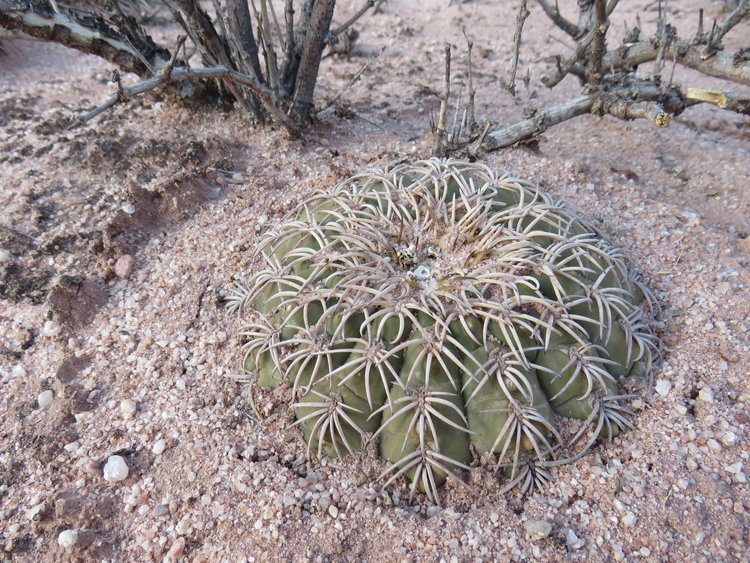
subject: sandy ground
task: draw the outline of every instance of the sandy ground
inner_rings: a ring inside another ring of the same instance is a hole
[[[222,376],[241,370],[236,320],[227,314],[222,296],[233,278],[250,273],[249,257],[259,235],[304,197],[369,165],[429,155],[429,124],[438,102],[421,85],[441,85],[443,41],[457,45],[455,89],[466,82],[463,26],[476,42],[477,116],[508,124],[518,119],[522,107],[497,85],[508,73],[515,2],[431,3],[426,9],[406,0],[393,0],[368,19],[352,57],[325,60],[317,99],[331,98],[381,45],[390,46],[367,74],[299,141],[289,141],[280,130],[254,128],[237,113],[189,107],[146,95],[82,129],[64,128],[70,112],[90,108],[108,95],[107,64],[52,45],[14,41],[0,59],[0,413],[0,548],[11,561],[162,560],[167,554],[190,561],[339,560],[556,560],[749,561],[750,489],[747,483],[750,416],[750,280],[749,205],[750,119],[706,107],[692,108],[665,129],[586,116],[550,131],[538,145],[488,154],[484,162],[531,179],[589,219],[632,258],[658,296],[663,312],[658,328],[666,353],[655,374],[658,392],[638,404],[637,429],[554,471],[556,483],[528,498],[498,494],[503,482],[485,473],[470,478],[476,497],[449,483],[442,508],[408,501],[403,481],[385,491],[375,479],[384,466],[373,454],[306,465],[304,448],[282,398],[269,391],[256,398],[269,416],[261,425],[251,415],[242,387]],[[549,93],[538,82],[551,53],[566,50],[533,4],[520,70],[531,69],[538,108],[578,92],[574,79]],[[685,36],[696,27],[698,6],[718,18],[722,3],[687,1],[671,12],[674,22]],[[124,458],[130,474],[121,482],[103,480],[103,463],[115,452]],[[622,2],[630,24],[640,10],[643,25],[652,30],[656,14],[646,1]],[[711,88],[719,82],[678,70],[676,81]],[[58,546],[59,533],[77,529],[78,541],[71,549]],[[336,20],[343,21],[360,2],[342,2]],[[747,24],[727,40],[731,46],[750,34]],[[539,520],[551,524],[547,538],[534,535]]]

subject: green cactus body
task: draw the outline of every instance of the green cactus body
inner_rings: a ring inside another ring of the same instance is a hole
[[[596,237],[595,230],[523,180],[514,179],[484,166],[451,160],[430,160],[362,173],[302,203],[290,220],[264,236],[256,253],[266,268],[238,291],[234,303],[249,320],[241,334],[245,341],[245,370],[257,385],[273,387],[289,383],[299,426],[311,452],[339,457],[360,450],[370,440],[379,440],[380,455],[390,463],[383,475],[389,483],[403,475],[412,481],[411,492],[423,491],[435,502],[442,482],[469,469],[473,453],[493,455],[498,466],[529,484],[545,464],[559,463],[561,450],[574,455],[584,433],[592,434],[585,450],[600,436],[613,437],[632,424],[617,381],[631,375],[649,375],[656,342],[646,322],[654,299],[632,274],[620,252]],[[583,421],[575,437],[564,437],[556,427],[555,415]]]

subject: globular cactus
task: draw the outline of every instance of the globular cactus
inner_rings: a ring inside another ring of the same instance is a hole
[[[469,469],[473,457],[489,460],[526,491],[551,477],[545,469],[581,455],[599,438],[611,439],[633,424],[617,381],[628,376],[649,376],[656,341],[647,324],[653,299],[646,288],[634,278],[620,252],[600,239],[592,228],[525,181],[500,174],[488,167],[452,160],[430,160],[362,173],[303,202],[286,222],[263,237],[256,254],[266,265],[247,285],[238,283],[232,305],[246,315],[243,378],[263,387],[290,386],[294,411],[310,451],[337,457],[361,450],[369,440],[379,439],[379,452],[391,464],[380,478],[389,477],[386,484],[403,475],[411,479],[411,496],[419,489],[439,503],[438,488],[447,477]],[[571,432],[564,418],[583,421]]]

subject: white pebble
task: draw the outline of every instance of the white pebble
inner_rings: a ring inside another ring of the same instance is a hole
[[[585,542],[576,535],[572,529],[568,529],[566,536],[566,542],[569,548],[574,549],[579,549],[584,546]]]
[[[628,512],[623,518],[623,524],[628,527],[632,527],[636,524],[637,520],[637,518],[633,512]]]
[[[60,334],[62,327],[56,322],[52,320],[48,320],[44,325],[42,331],[42,335],[50,337],[54,337]]]
[[[701,389],[698,395],[698,399],[705,402],[710,403],[714,403],[714,393],[710,387],[705,387]]]
[[[337,507],[333,505],[329,505],[328,512],[331,517],[335,519],[337,518],[339,512]]]
[[[26,376],[26,372],[25,368],[21,365],[17,365],[12,368],[11,375],[14,377],[24,377]]]
[[[727,466],[726,465],[725,469],[728,473],[735,474],[736,474],[740,473],[742,469],[743,464],[742,460],[735,463]]]
[[[122,417],[126,420],[130,420],[135,415],[137,407],[136,402],[131,399],[126,399],[121,401],[119,406]]]
[[[6,263],[11,261],[12,260],[12,256],[11,255],[8,251],[4,249],[0,249],[0,263]]]
[[[187,518],[183,518],[175,527],[175,532],[180,535],[184,535],[188,532],[192,525],[191,520]]]
[[[667,396],[671,388],[671,382],[663,379],[659,379],[656,384],[655,388],[657,393],[662,396]]]
[[[718,437],[721,443],[725,445],[730,447],[736,444],[738,440],[738,436],[734,433],[730,431],[726,431],[720,433]]]
[[[44,510],[45,506],[45,502],[42,502],[37,504],[28,510],[26,512],[26,516],[29,520],[36,521],[41,518],[41,514]]]
[[[166,440],[164,439],[158,439],[154,444],[152,448],[152,452],[156,455],[161,455],[166,449]]]
[[[117,482],[126,479],[129,473],[129,469],[123,458],[117,454],[109,457],[103,469],[103,477],[106,481]]]
[[[235,173],[234,173],[229,181],[233,184],[242,184],[244,181],[243,175],[241,173],[237,172]]]
[[[54,399],[54,393],[50,390],[46,390],[38,395],[37,401],[40,409],[44,409],[50,406]]]
[[[134,214],[136,210],[135,206],[130,203],[126,203],[122,205],[122,206],[121,210],[127,214]]]
[[[527,534],[531,540],[539,540],[548,537],[552,530],[552,526],[551,523],[543,520],[531,520],[524,523],[524,526]]]
[[[78,539],[78,531],[73,529],[61,531],[58,537],[58,544],[62,547],[68,549],[72,547],[77,543]]]

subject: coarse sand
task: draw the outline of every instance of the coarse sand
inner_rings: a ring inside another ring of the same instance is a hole
[[[237,319],[227,313],[224,296],[231,283],[252,273],[251,253],[260,235],[305,197],[364,168],[428,156],[438,100],[429,92],[442,84],[444,41],[454,43],[454,92],[467,86],[465,31],[474,39],[478,118],[506,125],[518,120],[523,108],[500,85],[508,77],[516,2],[390,0],[359,23],[360,37],[350,56],[325,58],[316,95],[319,102],[332,98],[382,45],[388,48],[353,87],[297,141],[270,127],[256,128],[238,112],[176,102],[150,94],[120,106],[84,127],[66,128],[71,113],[90,109],[111,94],[108,63],[55,45],[14,40],[0,58],[0,519],[0,550],[12,561],[275,561],[475,561],[540,560],[749,561],[750,297],[750,119],[712,107],[692,107],[666,127],[585,116],[549,130],[537,144],[486,154],[482,162],[532,180],[589,220],[641,270],[663,308],[657,330],[665,348],[652,396],[635,402],[637,427],[573,463],[554,469],[555,482],[533,496],[499,495],[503,481],[485,470],[467,477],[476,495],[450,482],[442,489],[443,507],[430,506],[422,496],[410,505],[404,480],[386,489],[375,479],[385,465],[372,454],[307,463],[305,449],[281,391],[262,390],[254,397],[266,419],[255,419],[243,387],[225,377],[242,369]],[[572,77],[550,92],[538,82],[553,54],[568,52],[535,3],[531,3],[518,75],[531,71],[534,102],[541,109],[580,92]],[[685,37],[694,33],[700,6],[710,21],[721,16],[722,1],[669,3],[671,20]],[[621,2],[615,34],[639,18],[649,34],[655,26],[656,2]],[[673,79],[686,86],[721,87],[721,81],[678,69]],[[750,33],[747,21],[725,41],[735,49]],[[361,3],[340,1],[336,19],[343,22]],[[177,30],[157,28],[167,42]]]

